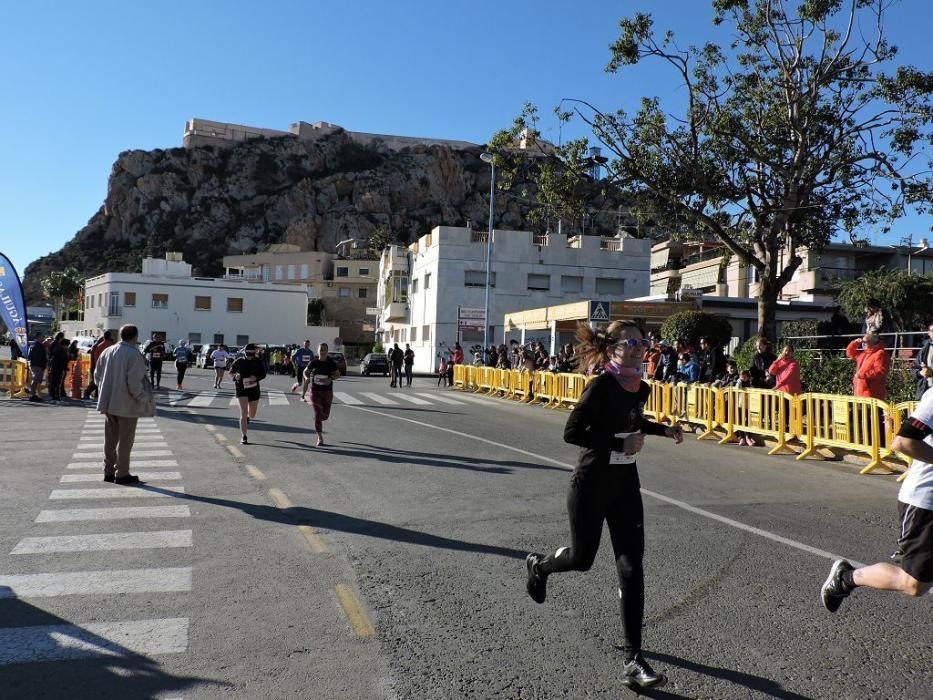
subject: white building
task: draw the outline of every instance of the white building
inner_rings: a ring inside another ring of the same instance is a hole
[[[307,326],[308,292],[304,286],[238,280],[191,277],[191,266],[183,261],[180,253],[167,253],[165,260],[150,258],[143,259],[142,273],[107,273],[84,281],[83,320],[63,323],[62,328],[68,337],[99,336],[106,330],[116,330],[124,324],[136,324],[144,341],[156,333],[163,335],[171,344],[185,338],[193,343],[219,343],[241,346],[249,342],[276,344],[297,343],[310,338],[314,344],[326,342],[332,345],[340,333],[336,326]]]
[[[486,277],[487,232],[457,227],[438,227],[408,247],[389,246],[381,258],[377,300],[377,338],[386,345],[410,343],[416,355],[415,371],[434,371],[437,356],[458,340],[468,354],[470,346],[483,343],[483,317]],[[502,230],[494,232],[489,305],[489,342],[498,344],[511,338],[503,333],[501,320],[506,313],[581,300],[619,300],[648,294],[651,241],[631,238],[602,238],[595,236],[538,235],[531,232]]]

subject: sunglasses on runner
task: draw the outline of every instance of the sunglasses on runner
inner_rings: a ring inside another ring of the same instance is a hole
[[[647,339],[643,339],[627,338],[629,339],[620,340],[615,346],[625,346],[629,348],[644,347],[650,345],[650,341]]]

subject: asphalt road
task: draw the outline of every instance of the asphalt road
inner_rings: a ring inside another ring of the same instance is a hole
[[[613,647],[620,634],[614,565],[607,533],[592,571],[552,577],[547,602],[538,607],[524,593],[524,554],[569,544],[564,495],[577,450],[561,440],[566,413],[438,389],[430,379],[416,379],[414,388],[390,389],[383,378],[342,378],[322,449],[313,447],[311,408],[286,392],[291,379],[272,376],[248,445],[240,447],[231,387],[213,393],[207,371],[193,371],[184,394],[162,392],[157,419],[140,428],[133,471],[150,476],[141,496],[116,496],[131,489],[95,480],[100,428],[84,404],[57,407],[7,400],[0,402],[4,438],[0,465],[0,698],[614,698],[631,694],[620,685],[621,662]],[[932,601],[859,590],[832,616],[819,603],[819,589],[834,554],[865,562],[887,559],[896,536],[896,485],[890,476],[861,476],[849,465],[767,457],[761,448],[725,447],[689,437],[683,445],[652,437],[638,460],[646,508],[647,568],[646,650],[651,663],[669,673],[670,683],[652,698],[929,698],[933,680]]]

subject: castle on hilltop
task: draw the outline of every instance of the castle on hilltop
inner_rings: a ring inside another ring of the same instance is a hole
[[[192,118],[186,121],[183,139],[183,147],[189,148],[206,145],[223,146],[231,146],[237,143],[258,138],[274,138],[289,137],[309,141],[313,141],[333,133],[344,131],[353,141],[362,145],[372,145],[377,144],[394,151],[416,146],[444,146],[457,150],[476,148],[480,145],[464,141],[346,131],[341,126],[321,121],[310,123],[302,121],[292,123],[286,131],[261,128],[257,127]]]

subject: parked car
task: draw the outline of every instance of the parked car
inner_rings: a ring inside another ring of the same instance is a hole
[[[328,357],[333,359],[339,370],[341,375],[344,376],[347,374],[347,364],[346,359],[344,353],[340,352],[328,352]]]
[[[77,346],[79,353],[89,353],[91,349],[97,338],[93,337],[81,337],[77,339]]]
[[[365,355],[361,362],[360,371],[361,375],[365,376],[369,376],[374,373],[381,373],[385,376],[388,376],[390,370],[387,353],[370,353]]]
[[[201,368],[213,368],[213,362],[210,357],[214,350],[218,349],[221,346],[218,344],[204,344],[200,348],[196,357],[196,367]]]

